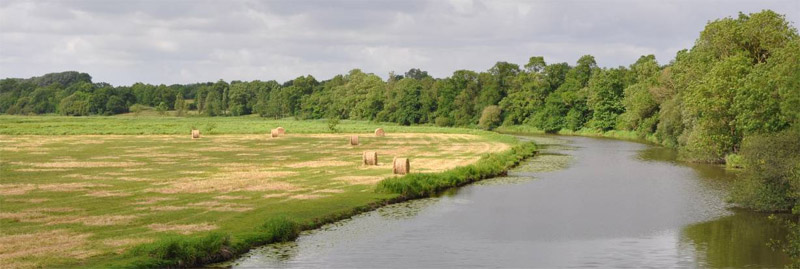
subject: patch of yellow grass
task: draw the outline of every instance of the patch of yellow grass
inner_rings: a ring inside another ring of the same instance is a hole
[[[117,191],[106,191],[100,190],[102,191],[92,191],[87,193],[86,196],[99,197],[121,197],[130,196],[133,194]]]
[[[22,169],[17,169],[13,171],[20,172],[48,172],[63,171],[67,171],[70,169],[62,168],[20,168]]]
[[[177,200],[177,198],[171,197],[151,197],[149,198],[141,199],[136,202],[135,202],[131,204],[138,205],[147,205],[156,203],[162,201]]]
[[[64,177],[71,178],[73,178],[85,180],[108,180],[112,177],[95,175],[77,174],[67,174],[69,175],[64,175]]]
[[[341,177],[337,177],[333,178],[333,180],[342,181],[349,184],[363,185],[367,185],[378,184],[376,183],[383,179],[384,178],[377,176],[339,176]]]
[[[54,230],[32,233],[8,235],[0,235],[0,264],[7,268],[34,268],[43,266],[38,262],[37,258],[52,257],[58,257],[79,259],[83,259],[98,254],[98,251],[88,249],[88,238],[93,234],[72,232],[65,230]]]
[[[26,193],[32,190],[36,189],[36,185],[32,184],[0,184],[0,194],[5,195],[21,195]]]
[[[314,168],[321,167],[326,167],[347,166],[349,165],[354,166],[358,165],[358,163],[342,161],[332,160],[321,160],[317,161],[309,161],[303,162],[289,163],[282,166],[293,168],[303,168],[310,167]]]
[[[287,182],[277,181],[278,178],[297,175],[297,172],[285,171],[271,171],[251,170],[249,171],[244,171],[220,173],[208,178],[182,178],[174,181],[162,188],[150,189],[150,191],[169,194],[172,193],[198,193],[243,191],[293,190],[297,188],[295,185]]]
[[[20,222],[25,222],[42,223],[48,225],[79,223],[90,226],[102,226],[126,224],[140,216],[134,215],[101,215],[97,216],[83,215],[78,215],[74,214],[70,215],[54,215],[46,214],[42,211],[27,211],[25,212],[0,212],[0,219],[8,219]]]
[[[45,198],[31,198],[29,199],[6,199],[5,201],[11,202],[15,202],[34,203],[42,203],[48,201],[52,200],[51,199]]]
[[[285,197],[289,195],[288,193],[277,193],[273,194],[266,194],[261,197],[266,199],[273,198]]]
[[[144,165],[146,163],[138,162],[101,162],[79,161],[64,161],[60,162],[12,162],[12,164],[25,166],[29,166],[41,168],[93,168],[118,167],[128,167]]]
[[[139,207],[134,209],[137,210],[141,210],[160,211],[177,211],[182,210],[189,209],[189,207],[181,206],[172,206],[166,205],[168,206],[159,206]]]
[[[214,199],[223,200],[236,200],[249,199],[249,197],[245,196],[237,196],[225,195],[221,195],[219,196],[215,196]]]
[[[242,212],[252,210],[252,207],[243,206],[238,204],[232,203],[224,203],[217,201],[207,201],[205,202],[193,203],[188,205],[197,208],[202,208],[210,211],[229,212]]]
[[[175,232],[186,235],[191,234],[196,232],[207,231],[217,229],[217,225],[207,223],[193,224],[151,224],[146,226],[152,230],[162,232]]]
[[[317,199],[327,197],[327,195],[311,194],[295,194],[297,195],[293,195],[289,196],[289,199],[308,200],[313,199]]]

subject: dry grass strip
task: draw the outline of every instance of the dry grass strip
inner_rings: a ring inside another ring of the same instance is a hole
[[[277,181],[278,178],[297,175],[297,172],[287,171],[271,171],[251,170],[249,171],[244,171],[220,173],[208,178],[184,178],[178,179],[162,188],[154,189],[150,189],[150,191],[168,194],[177,193],[203,193],[216,192],[249,191],[291,190],[296,189],[295,185],[287,182]]]
[[[332,160],[320,160],[318,161],[310,161],[294,163],[285,164],[284,167],[297,168],[303,168],[310,167],[312,168],[323,167],[350,166],[356,166],[357,163],[342,161]]]
[[[151,224],[147,226],[149,228],[155,231],[164,232],[175,232],[186,235],[191,234],[196,232],[207,231],[217,229],[217,226],[212,224],[206,223],[201,223],[199,224]]]
[[[32,268],[41,267],[36,258],[39,257],[58,257],[82,259],[98,254],[97,252],[87,248],[88,238],[93,234],[72,232],[65,230],[54,230],[26,234],[4,235],[0,236],[0,265],[6,268]]]
[[[32,203],[36,204],[41,203],[48,201],[52,200],[51,199],[45,198],[39,198],[21,199],[15,199],[11,198],[13,199],[7,199],[4,201],[11,202],[17,202]]]
[[[341,181],[349,184],[362,185],[370,185],[377,184],[381,179],[382,181],[383,177],[377,176],[339,176],[341,177],[336,177],[332,179],[334,180]]]
[[[138,162],[108,162],[68,161],[61,162],[12,162],[12,164],[19,165],[36,167],[41,168],[94,168],[117,167],[130,167],[143,165],[146,163]]]
[[[134,205],[147,205],[156,203],[162,201],[177,200],[177,198],[171,197],[151,197],[149,198],[141,199],[136,202],[132,203]]]

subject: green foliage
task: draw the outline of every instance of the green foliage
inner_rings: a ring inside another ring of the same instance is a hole
[[[327,126],[330,132],[333,133],[337,133],[338,131],[337,127],[340,122],[339,118],[335,117],[329,117],[327,121]]]
[[[484,108],[481,117],[479,121],[479,126],[484,129],[490,130],[500,125],[501,121],[501,110],[499,106],[495,105],[491,105]]]
[[[775,134],[759,135],[747,137],[744,142],[740,153],[743,157],[746,176],[737,182],[733,197],[736,202],[751,208],[767,211],[787,211],[793,208],[800,211],[800,153],[800,131],[794,130],[788,130]]]
[[[745,164],[744,165],[744,160],[742,156],[738,154],[730,154],[725,157],[725,163],[726,167],[731,168],[744,168]]]
[[[412,173],[402,177],[394,177],[385,179],[379,182],[377,189],[382,192],[396,193],[408,198],[416,198],[431,195],[446,189],[459,186],[482,179],[502,174],[509,168],[515,166],[523,159],[533,155],[537,149],[533,143],[525,143],[513,147],[511,150],[502,153],[486,155],[480,159],[477,163],[470,165],[456,168],[452,170],[441,173],[434,174],[424,173]]]
[[[82,92],[76,92],[66,98],[62,99],[58,106],[58,110],[62,115],[75,116],[85,116],[89,115],[90,110],[90,105],[89,101],[90,95],[86,93]]]
[[[204,237],[171,236],[167,236],[156,242],[138,246],[129,251],[128,255],[139,257],[145,256],[149,258],[138,261],[133,266],[139,268],[170,267],[190,267],[218,260],[219,255],[231,256],[228,249],[230,246],[230,237],[222,233],[210,233]]]
[[[164,102],[160,102],[158,106],[156,106],[156,110],[159,114],[160,115],[165,115],[168,108],[166,104]]]
[[[176,96],[176,100],[174,106],[174,107],[176,111],[176,115],[179,116],[183,116],[185,112],[186,108],[185,100],[181,94],[179,94]]]

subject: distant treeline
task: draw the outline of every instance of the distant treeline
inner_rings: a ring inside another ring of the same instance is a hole
[[[574,66],[564,63],[546,64],[544,57],[533,57],[523,66],[501,61],[485,72],[458,70],[449,77],[436,79],[416,68],[402,74],[391,74],[387,81],[357,69],[323,82],[306,75],[281,84],[275,81],[223,81],[183,85],[154,85],[139,83],[129,86],[113,86],[106,83],[92,83],[89,74],[74,72],[55,73],[28,79],[9,78],[0,81],[0,113],[15,114],[109,115],[128,112],[134,104],[179,111],[194,110],[205,116],[231,116],[255,114],[265,117],[296,117],[302,119],[337,118],[394,122],[402,124],[433,124],[441,126],[480,126],[488,129],[501,125],[530,125],[549,132],[565,129],[628,130],[657,139],[660,143],[685,149],[693,159],[720,163],[727,154],[738,152],[743,138],[751,134],[774,133],[789,128],[800,116],[800,43],[797,32],[783,16],[770,11],[712,21],[708,24],[691,50],[681,50],[669,64],[659,65],[653,55],[642,56],[628,67],[599,68],[591,55],[582,56]]]

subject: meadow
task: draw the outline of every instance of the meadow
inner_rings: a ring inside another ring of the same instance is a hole
[[[518,142],[513,137],[471,129],[443,128],[423,126],[411,127],[345,120],[336,127],[340,132],[332,133],[325,121],[267,120],[254,117],[209,118],[201,117],[40,117],[0,116],[0,263],[10,267],[131,266],[186,266],[230,257],[201,257],[205,255],[218,255],[221,249],[198,249],[219,244],[236,247],[225,251],[238,253],[252,246],[277,240],[252,233],[281,226],[267,224],[271,221],[288,220],[302,230],[406,195],[401,191],[378,191],[378,183],[390,177],[396,186],[406,178],[392,175],[391,161],[394,156],[411,158],[412,176],[450,175],[459,177],[460,181],[449,179],[448,184],[459,184],[500,172],[520,159],[498,159],[494,155],[511,150]],[[361,165],[362,151],[378,152],[379,166]],[[270,139],[267,130],[278,126],[286,127],[287,135]],[[480,159],[492,161],[492,169],[472,168]],[[192,140],[189,134],[192,127],[200,128],[203,137]],[[386,137],[376,137],[371,133],[378,126],[388,131]],[[349,145],[350,135],[360,135],[359,145]],[[192,246],[191,240],[201,240]]]

